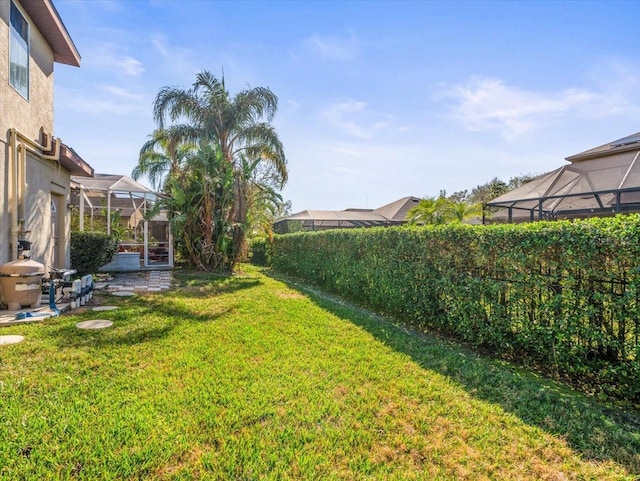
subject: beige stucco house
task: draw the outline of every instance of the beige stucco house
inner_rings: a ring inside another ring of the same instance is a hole
[[[54,88],[54,63],[80,66],[80,56],[51,0],[0,0],[0,265],[18,257],[18,240],[26,239],[32,243],[31,256],[48,267],[69,267],[69,253],[70,237],[68,208],[70,192],[70,175],[93,176],[93,169],[74,152],[54,136],[53,94]]]

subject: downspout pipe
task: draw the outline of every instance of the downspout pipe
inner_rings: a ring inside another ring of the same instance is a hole
[[[10,170],[10,179],[9,183],[11,191],[10,193],[11,213],[11,259],[17,259],[18,257],[19,224],[18,205],[18,190],[19,186],[18,175],[18,158],[17,137],[17,133],[15,129],[10,129],[10,151],[11,155]]]
[[[26,178],[26,157],[28,151],[43,160],[59,161],[60,157],[61,145],[60,138],[53,141],[52,136],[46,134],[42,136],[47,140],[44,145],[37,142],[31,139],[14,128],[9,129],[10,136],[11,164],[11,176],[10,185],[12,186],[11,199],[11,221],[12,225],[11,240],[12,250],[11,255],[12,259],[18,259],[18,243],[20,235],[24,230],[25,214]],[[43,153],[52,149],[55,146],[53,155]]]
[[[25,219],[25,213],[26,169],[26,148],[24,144],[18,143],[17,147],[18,159],[18,189],[18,222],[21,228],[18,234],[23,234]]]

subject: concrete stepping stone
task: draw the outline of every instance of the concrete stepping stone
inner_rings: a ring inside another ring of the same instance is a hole
[[[75,326],[79,329],[84,329],[88,330],[101,329],[107,328],[112,326],[114,322],[107,320],[90,320],[88,321],[78,322]]]
[[[107,311],[119,309],[119,307],[117,306],[98,306],[91,309],[94,311]]]
[[[112,292],[111,295],[115,296],[124,297],[129,296],[133,296],[136,294],[132,291],[115,291],[117,292]]]
[[[3,335],[1,336],[0,337],[0,345],[7,345],[16,344],[21,342],[24,340],[24,336],[16,335]]]

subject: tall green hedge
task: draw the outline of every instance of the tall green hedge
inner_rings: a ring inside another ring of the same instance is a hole
[[[433,329],[497,354],[572,380],[588,390],[598,390],[636,402],[640,401],[640,300],[640,216],[631,215],[572,222],[541,222],[529,224],[489,226],[448,225],[439,227],[355,229],[276,236],[269,250],[270,263],[275,269],[307,279],[341,295],[425,329]]]

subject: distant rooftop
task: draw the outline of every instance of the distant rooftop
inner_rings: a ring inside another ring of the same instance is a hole
[[[286,233],[300,231],[306,231],[323,230],[339,228],[351,228],[398,225],[404,223],[408,210],[420,201],[418,197],[407,196],[375,209],[350,208],[340,211],[318,210],[305,210],[279,220],[274,225],[274,230],[279,233]]]
[[[622,152],[639,150],[640,146],[640,132],[622,138],[571,156],[565,158],[566,160],[573,163],[582,161],[607,155],[613,155]]]

